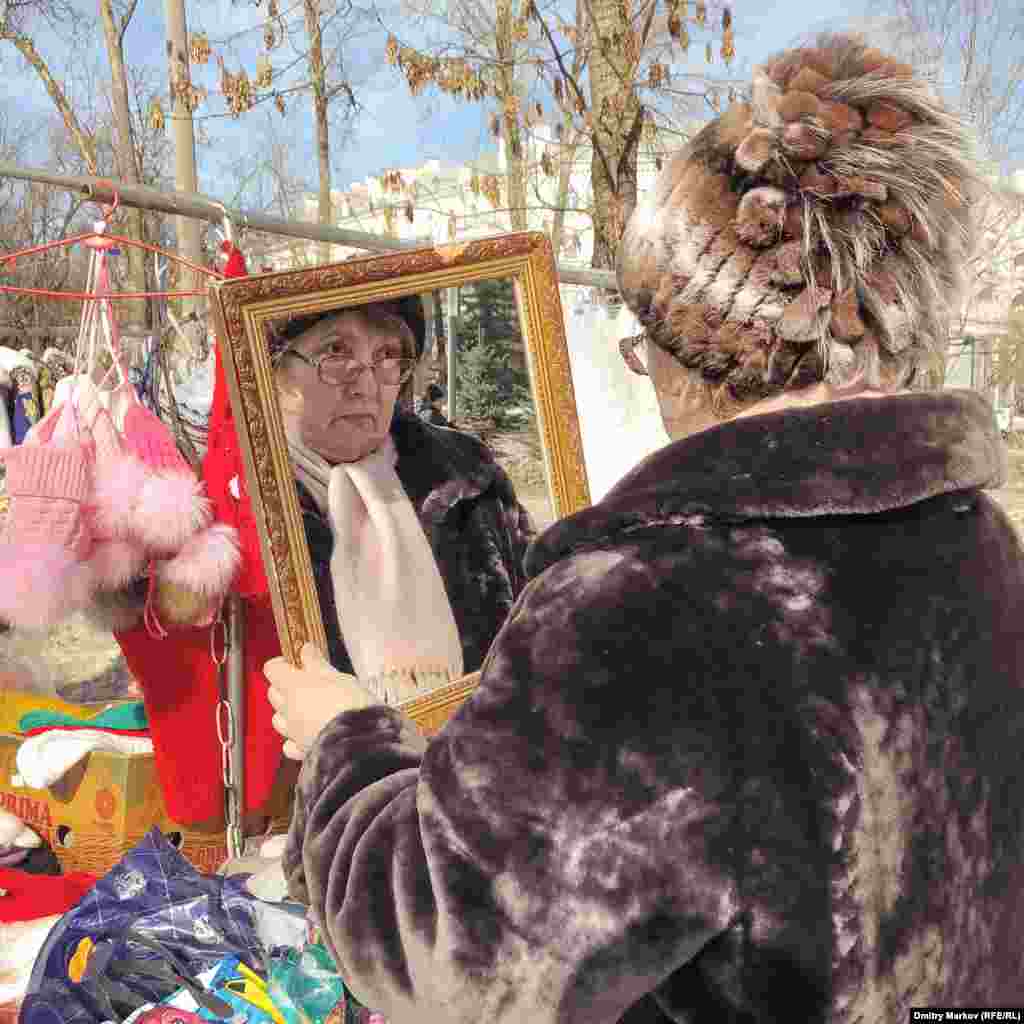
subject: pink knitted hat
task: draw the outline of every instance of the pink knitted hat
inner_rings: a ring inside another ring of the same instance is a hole
[[[208,527],[212,519],[212,511],[201,482],[178,451],[168,428],[137,401],[126,412],[122,435],[124,451],[120,458],[108,460],[97,472],[94,494],[98,523],[109,536],[134,539],[155,557],[168,557],[176,553],[195,533]]]

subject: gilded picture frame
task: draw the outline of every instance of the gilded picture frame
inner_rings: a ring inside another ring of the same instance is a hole
[[[346,262],[214,282],[211,286],[211,309],[217,333],[279,635],[284,656],[297,665],[302,644],[310,641],[326,653],[327,644],[265,337],[268,323],[282,318],[452,288],[486,279],[513,279],[554,515],[560,518],[590,505],[590,501],[555,262],[548,236],[537,232],[520,232],[350,260]],[[406,702],[402,707],[428,734],[438,729],[476,686],[478,673]]]

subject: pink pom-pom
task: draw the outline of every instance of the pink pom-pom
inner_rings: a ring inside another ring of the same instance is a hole
[[[19,629],[34,630],[49,629],[88,604],[94,581],[89,565],[79,560],[67,549],[56,545],[13,543],[0,543],[0,619]]]
[[[212,519],[212,507],[204,492],[202,482],[190,470],[161,472],[147,476],[139,492],[130,533],[151,552],[169,555],[174,555],[191,536],[209,525]]]
[[[222,597],[227,593],[239,570],[241,561],[239,542],[237,532],[234,528],[224,524],[216,524],[190,538],[174,558],[160,565],[159,574],[161,578],[206,597]]]
[[[97,543],[94,547],[89,561],[97,586],[106,589],[116,589],[139,577],[145,568],[146,558],[144,550],[137,544],[127,540],[114,539]]]
[[[106,538],[123,538],[131,533],[136,520],[136,510],[143,487],[150,474],[141,461],[133,456],[125,454],[117,457],[97,461],[94,465],[93,488],[90,500],[92,523],[96,536]]]

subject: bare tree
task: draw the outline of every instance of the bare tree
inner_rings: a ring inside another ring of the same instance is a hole
[[[589,207],[595,240],[592,262],[596,267],[611,267],[620,234],[636,200],[638,151],[643,135],[654,127],[652,92],[700,93],[711,107],[717,107],[720,88],[701,75],[679,75],[686,84],[682,90],[671,80],[691,44],[691,32],[705,35],[707,62],[714,60],[711,39],[721,23],[720,57],[727,63],[734,57],[731,15],[721,6],[717,22],[705,2],[690,4],[681,0],[579,0],[572,23],[561,18],[566,5],[555,0],[502,0],[491,8],[481,0],[450,0],[443,17],[437,16],[437,5],[423,0],[406,0],[424,24],[436,24],[429,48],[410,47],[393,32],[388,41],[388,60],[402,71],[414,96],[431,87],[459,99],[490,105],[492,133],[502,142],[507,170],[507,202],[513,227],[525,226],[531,203],[540,200],[537,190],[529,197],[526,182],[539,161],[545,174],[558,176],[558,204],[566,203],[572,163],[583,145],[590,151],[592,200]],[[559,135],[558,160],[551,162],[549,137],[540,148],[541,156],[531,164],[529,139],[549,106],[554,105]],[[565,210],[554,209],[550,224],[560,245]],[[501,199],[490,182],[489,200],[498,207]]]
[[[58,239],[88,224],[80,199],[43,185],[6,179],[0,183],[0,252],[14,252]],[[83,287],[85,264],[82,252],[60,249],[46,252],[4,266],[0,273],[2,283],[16,287],[59,292]],[[8,111],[0,107],[0,160],[23,163],[29,154],[39,155],[41,147],[49,143],[45,164],[58,170],[62,169],[69,143],[65,124],[56,112],[41,124],[35,121],[31,133],[11,128],[18,121]],[[72,322],[81,309],[80,303],[15,293],[2,293],[0,297],[0,333],[9,338],[11,329],[39,328]],[[36,335],[30,345],[38,350],[44,340]],[[82,155],[74,151],[73,157],[77,171]]]
[[[285,220],[301,220],[305,214],[304,201],[312,189],[312,183],[301,171],[301,150],[287,122],[282,122],[267,110],[262,117],[253,117],[254,135],[258,142],[251,149],[228,160],[221,166],[220,175],[231,183],[233,191],[227,197],[227,205],[240,206],[269,214]],[[282,259],[293,268],[311,263],[309,243],[298,239],[256,234],[245,238],[244,246],[251,269],[258,270],[265,265],[269,266]]]
[[[28,30],[29,26],[70,29],[78,17],[72,5],[64,0],[0,0],[0,40],[12,45],[40,79],[83,157],[90,172],[97,173],[94,139],[80,123],[74,109],[57,77],[52,74],[47,60],[40,52],[33,37]]]
[[[869,31],[889,49],[895,49],[936,85],[972,121],[987,158],[999,166],[1021,162],[1024,152],[1024,8],[1010,0],[884,0],[872,0],[881,18]]]
[[[865,34],[880,46],[896,52],[932,82],[938,91],[970,121],[978,138],[980,154],[995,188],[983,203],[978,222],[982,244],[966,270],[967,294],[953,333],[970,336],[984,328],[986,333],[1001,335],[999,321],[1005,323],[1012,297],[1024,288],[1024,279],[1017,261],[1023,248],[1024,207],[1004,186],[1006,174],[1024,158],[1024,7],[1009,0],[881,0],[872,0],[878,17],[864,26]],[[940,387],[945,375],[945,358],[934,370],[933,381]]]
[[[270,102],[283,117],[305,93],[311,96],[318,172],[317,220],[326,224],[333,223],[332,168],[359,107],[346,55],[353,37],[370,17],[349,0],[301,0],[282,11],[277,0],[255,0],[254,6],[263,8],[263,50],[252,70],[232,55],[231,40],[211,40],[202,32],[192,32],[189,39],[193,64],[208,64],[212,56],[219,68],[219,90],[230,114],[238,117]],[[190,104],[194,110],[209,97],[207,89],[193,86]],[[229,60],[239,69],[228,71]],[[256,163],[267,166],[263,158]],[[329,251],[325,245],[322,256]]]

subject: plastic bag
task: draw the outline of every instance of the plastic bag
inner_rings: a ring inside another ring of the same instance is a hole
[[[256,932],[251,898],[240,880],[203,875],[195,870],[158,830],[154,829],[120,861],[52,931],[36,961],[21,1012],[21,1024],[100,1024],[109,1017],[102,996],[102,977],[94,982],[84,970],[90,946],[111,945],[110,959],[169,962],[168,957],[156,955],[151,947],[132,940],[130,932],[158,945],[192,977],[226,957],[235,956],[254,966],[262,962],[263,951]],[[166,978],[141,976],[122,980],[140,1002],[160,1002],[179,986]]]
[[[285,1001],[278,996],[281,992],[302,1013],[309,1024],[325,1024],[346,1019],[347,1002],[345,989],[334,963],[324,947],[314,944],[302,952],[291,950],[283,956],[274,958],[271,963],[269,990],[276,1003]]]

